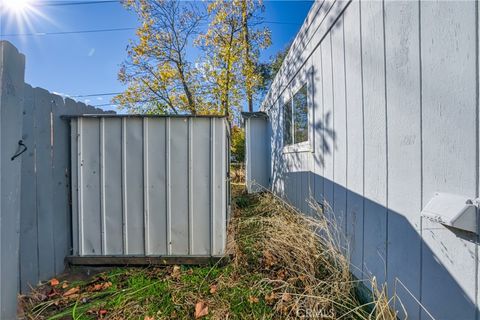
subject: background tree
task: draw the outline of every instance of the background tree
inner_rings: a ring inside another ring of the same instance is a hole
[[[256,89],[262,81],[262,74],[258,73],[256,66],[259,62],[260,49],[264,49],[271,45],[271,38],[270,31],[266,28],[259,29],[257,25],[261,25],[263,21],[257,14],[264,11],[264,7],[261,0],[239,0],[241,4],[242,36],[242,47],[243,53],[242,70],[244,79],[245,91],[245,95],[249,112],[253,112],[254,95],[256,91]]]
[[[255,67],[258,62],[260,50],[270,45],[270,33],[268,29],[257,27],[262,23],[262,19],[255,15],[264,9],[261,1],[255,0],[215,0],[208,7],[208,11],[211,16],[210,24],[206,32],[199,37],[198,44],[202,47],[206,54],[205,64],[212,88],[212,99],[217,99],[223,113],[228,115],[240,111],[243,107],[245,100],[249,110],[253,112],[253,101],[256,88],[261,81],[261,76]]]
[[[245,134],[244,129],[238,126],[234,125],[233,127],[232,125],[231,136],[231,154],[233,158],[236,162],[243,163],[245,160]]]
[[[256,84],[255,91],[257,92],[259,100],[262,101],[272,84],[275,77],[279,71],[288,52],[290,48],[291,42],[281,50],[277,52],[274,56],[270,57],[269,62],[258,63],[256,67],[256,73],[259,74],[260,81]]]
[[[211,101],[220,106],[220,113],[231,116],[235,109],[239,110],[243,91],[240,90],[241,70],[242,38],[241,40],[242,23],[238,16],[239,10],[235,7],[235,3],[231,1],[214,1],[208,5],[208,11],[211,16],[210,23],[205,33],[199,36],[197,43],[205,52],[205,60],[203,66],[205,77],[209,84]]]
[[[252,112],[254,96],[262,82],[262,76],[257,67],[261,49],[270,44],[270,34],[268,29],[260,27],[262,20],[258,15],[264,9],[260,0],[214,0],[205,7],[203,2],[186,2],[178,0],[125,0],[126,7],[135,12],[142,24],[137,31],[138,39],[130,44],[127,50],[128,58],[122,66],[119,75],[120,81],[128,86],[125,92],[115,97],[114,101],[131,112],[146,113],[223,114],[238,120],[240,112],[246,104]],[[191,59],[196,54],[197,59]]]
[[[114,101],[130,111],[145,113],[197,113],[198,105],[202,104],[201,89],[198,72],[187,58],[187,49],[200,32],[201,23],[205,18],[205,12],[199,4],[190,2],[172,1],[126,0],[125,6],[136,13],[142,25],[136,32],[138,40],[130,44],[127,50],[128,58],[123,64],[119,73],[119,80],[128,86],[125,92],[115,97]]]

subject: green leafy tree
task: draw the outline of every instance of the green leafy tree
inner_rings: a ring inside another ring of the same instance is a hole
[[[245,160],[245,134],[244,129],[238,126],[233,126],[231,132],[231,154],[233,157],[237,162],[244,162]]]
[[[262,1],[250,0],[240,0],[241,4],[242,30],[242,37],[243,41],[242,46],[243,53],[242,70],[244,79],[245,93],[248,109],[249,112],[253,112],[254,94],[255,96],[256,89],[263,80],[262,78],[262,74],[258,72],[255,66],[259,64],[259,60],[260,50],[268,47],[271,43],[271,38],[270,31],[266,28],[259,29],[255,27],[261,24],[263,19],[257,18],[256,13],[265,11]]]
[[[279,71],[288,52],[290,48],[291,44],[289,44],[279,51],[267,62],[257,64],[256,71],[261,81],[256,84],[255,90],[258,94],[261,101],[268,91],[272,84],[275,77]]]

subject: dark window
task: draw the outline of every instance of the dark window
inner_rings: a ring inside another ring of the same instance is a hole
[[[284,146],[303,142],[308,141],[308,103],[307,99],[308,95],[307,85],[304,85],[301,89],[296,92],[292,99],[291,99],[283,106],[284,120]]]
[[[307,92],[307,86],[305,85],[293,96],[294,121],[294,143],[298,143],[308,141],[308,115]]]

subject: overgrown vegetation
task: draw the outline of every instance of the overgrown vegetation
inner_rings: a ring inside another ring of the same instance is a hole
[[[271,194],[247,195],[240,186],[235,186],[233,215],[229,228],[228,251],[231,255],[231,261],[222,265],[197,267],[179,266],[160,268],[114,269],[96,276],[89,281],[73,282],[53,280],[22,300],[28,319],[60,319],[64,318],[83,319],[107,318],[112,319],[182,319],[195,318],[218,319],[280,319],[299,318],[334,319],[396,319],[396,314],[390,307],[392,301],[387,299],[384,290],[377,290],[373,280],[374,297],[370,303],[361,304],[356,294],[357,281],[353,280],[350,274],[348,261],[343,254],[342,240],[334,225],[320,213],[314,217],[304,216]]]
[[[245,131],[242,127],[235,125],[233,125],[231,129],[231,154],[233,158],[236,163],[241,163],[245,162]]]

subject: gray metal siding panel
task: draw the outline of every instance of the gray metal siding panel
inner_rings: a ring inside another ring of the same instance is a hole
[[[212,134],[212,141],[214,145],[212,150],[212,154],[214,166],[213,182],[214,184],[212,188],[213,194],[213,214],[212,219],[213,231],[211,236],[213,240],[212,253],[216,255],[222,254],[224,247],[224,240],[226,237],[226,202],[224,185],[226,177],[226,157],[225,150],[226,146],[225,135],[225,123],[221,120],[213,118],[212,123],[214,130],[214,134]]]
[[[161,120],[148,121],[147,132],[148,141],[147,148],[147,167],[145,176],[148,180],[147,186],[148,198],[147,211],[148,209],[148,221],[146,221],[146,235],[148,238],[146,252],[148,254],[167,254],[167,239],[166,192],[166,119],[159,119]]]
[[[126,241],[125,254],[129,255],[144,254],[144,194],[143,190],[144,186],[143,179],[143,123],[142,119],[123,119],[124,140],[124,157],[125,161],[124,165],[125,185],[124,201],[126,202],[124,215],[125,223],[125,239]]]
[[[72,167],[83,161],[78,179],[73,179],[74,205],[80,213],[72,227],[78,231],[78,240],[73,245],[87,248],[73,251],[80,255],[222,255],[225,250],[227,209],[226,174],[227,156],[226,119],[204,118],[149,118],[81,117],[77,120],[72,120],[72,130],[76,130],[76,122],[83,123],[78,130],[78,140],[72,132],[72,149],[81,148],[72,161]]]
[[[109,119],[101,119],[101,129],[102,143],[101,147],[102,155],[102,200],[102,232],[103,254],[112,255],[123,253],[123,229],[122,176],[122,144],[120,139],[122,132],[122,120],[111,118]]]
[[[101,199],[100,194],[101,190],[100,181],[100,156],[99,152],[100,148],[100,119],[82,119],[79,121],[81,138],[79,166],[81,166],[81,181],[82,206],[80,212],[81,229],[83,230],[80,243],[81,249],[81,253],[87,255],[98,255],[102,254],[101,223]]]
[[[190,190],[193,191],[191,197],[191,208],[198,208],[193,213],[191,221],[192,243],[191,254],[200,255],[209,253],[210,249],[210,234],[211,226],[209,217],[211,208],[210,197],[211,184],[210,177],[210,155],[211,151],[210,140],[210,119],[199,119],[191,123],[192,128],[191,145],[193,155],[191,171],[193,175],[191,181],[192,186]]]
[[[185,255],[189,254],[189,223],[189,203],[188,199],[189,195],[188,160],[188,128],[189,124],[187,119],[170,119],[170,137],[171,141],[170,150],[170,175],[171,179],[170,183],[171,189],[170,197],[171,205],[171,237],[172,254]]]
[[[78,197],[79,195],[79,189],[78,176],[80,167],[78,164],[78,148],[79,144],[78,123],[79,121],[76,119],[72,119],[70,123],[70,128],[71,132],[70,139],[70,148],[71,170],[72,174],[71,179],[71,185],[72,189],[71,194],[72,208],[71,206],[72,214],[71,220],[72,224],[72,245],[73,249],[72,254],[77,256],[79,253],[79,206],[78,206],[80,202]]]

